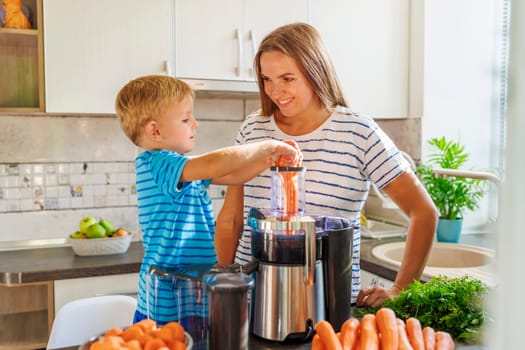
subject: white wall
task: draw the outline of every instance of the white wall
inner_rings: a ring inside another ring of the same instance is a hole
[[[422,123],[423,160],[426,153],[426,143],[429,138],[445,136],[450,139],[459,141],[465,145],[470,155],[470,160],[467,169],[484,170],[495,170],[498,165],[498,152],[492,151],[498,147],[499,140],[494,136],[497,125],[498,99],[498,69],[497,65],[500,55],[497,34],[498,5],[501,0],[426,0],[425,4],[424,51],[424,115]],[[496,215],[495,198],[487,195],[478,210],[465,214],[465,229],[468,233],[469,226],[482,224]],[[495,192],[494,187],[490,189]]]

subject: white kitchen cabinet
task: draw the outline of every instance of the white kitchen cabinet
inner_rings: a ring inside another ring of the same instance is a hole
[[[139,280],[138,273],[110,275],[60,280],[54,281],[54,300],[55,314],[65,304],[70,301],[82,298],[106,295],[129,295],[136,297],[138,290],[138,286]]]
[[[185,78],[254,81],[253,66],[253,57],[263,37],[277,27],[292,22],[308,22],[308,0],[220,0],[175,0],[175,39],[176,45],[175,76]]]
[[[310,0],[311,6],[310,21],[320,32],[331,56],[350,106],[354,111],[378,118],[405,118],[409,116],[409,95],[411,66],[410,58],[414,56],[410,53],[411,47],[410,24],[411,16],[410,0]],[[421,47],[412,47],[415,51]]]
[[[393,286],[394,282],[385,278],[379,276],[370,272],[363,270],[361,270],[361,288],[366,288],[375,285],[381,286],[381,287],[389,289]]]
[[[156,0],[150,3],[138,0],[74,1],[68,0],[44,0],[44,26],[46,111],[52,113],[60,112],[75,113],[114,113],[114,101],[119,90],[126,82],[140,75],[153,74],[166,74],[168,65],[174,61],[173,0]]]

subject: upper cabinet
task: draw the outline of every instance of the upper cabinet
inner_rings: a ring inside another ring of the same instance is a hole
[[[24,0],[22,4],[22,11],[28,20],[31,28],[26,29],[6,28],[4,22],[6,17],[1,5],[0,26],[0,75],[1,79],[0,98],[0,111],[7,112],[40,112],[44,110],[44,92],[42,30],[42,0]]]
[[[264,36],[277,27],[284,24],[300,21],[304,22],[308,21],[308,0],[193,0],[175,0],[175,39],[176,45],[175,76],[186,78],[231,80],[254,81],[253,64],[253,59],[260,42]]]
[[[79,2],[68,0],[44,0],[45,62],[46,86],[46,111],[52,113],[114,113],[114,103],[116,95],[121,87],[130,80],[138,76],[149,74],[167,74],[171,63],[174,59],[173,0],[156,0],[150,3],[139,0],[84,1],[79,7]]]
[[[410,59],[416,57],[410,50],[418,50],[418,45],[412,46],[411,39],[411,25],[410,0],[310,0],[311,6],[310,23],[319,30],[330,53],[350,106],[354,111],[370,115],[375,118],[405,118],[411,116],[422,116],[411,99],[416,97],[408,90],[417,86],[416,70],[418,61]]]
[[[5,83],[0,90],[0,111],[13,110],[45,111],[51,113],[113,114],[116,94],[125,83],[138,76],[150,74],[167,74],[181,78],[235,82],[237,86],[257,91],[253,69],[253,59],[260,42],[270,31],[284,24],[301,21],[311,23],[319,30],[327,46],[352,109],[377,118],[395,118],[418,117],[422,115],[422,82],[423,2],[407,0],[157,0],[146,4],[143,0],[84,1],[80,7],[73,0],[23,0],[30,15],[33,29],[0,29],[0,75]]]

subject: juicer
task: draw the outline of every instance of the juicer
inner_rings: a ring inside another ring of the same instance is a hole
[[[340,330],[341,324],[351,316],[351,291],[352,271],[351,267],[353,234],[355,229],[346,218],[328,216],[305,212],[304,187],[304,167],[286,168],[272,167],[271,208],[251,208],[247,222],[251,229],[252,261],[242,270],[246,272],[254,272],[255,285],[251,298],[251,317],[250,328],[253,335],[269,340],[278,341],[301,340],[308,341],[314,334],[314,324],[321,320],[328,320],[336,331]]]

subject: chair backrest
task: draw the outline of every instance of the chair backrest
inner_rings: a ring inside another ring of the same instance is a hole
[[[133,322],[134,313],[136,309],[136,299],[130,296],[122,295],[107,295],[74,300],[61,307],[57,313],[52,327],[47,349],[52,349],[82,344],[94,336],[101,334],[105,331],[115,327],[125,327],[130,326]]]

